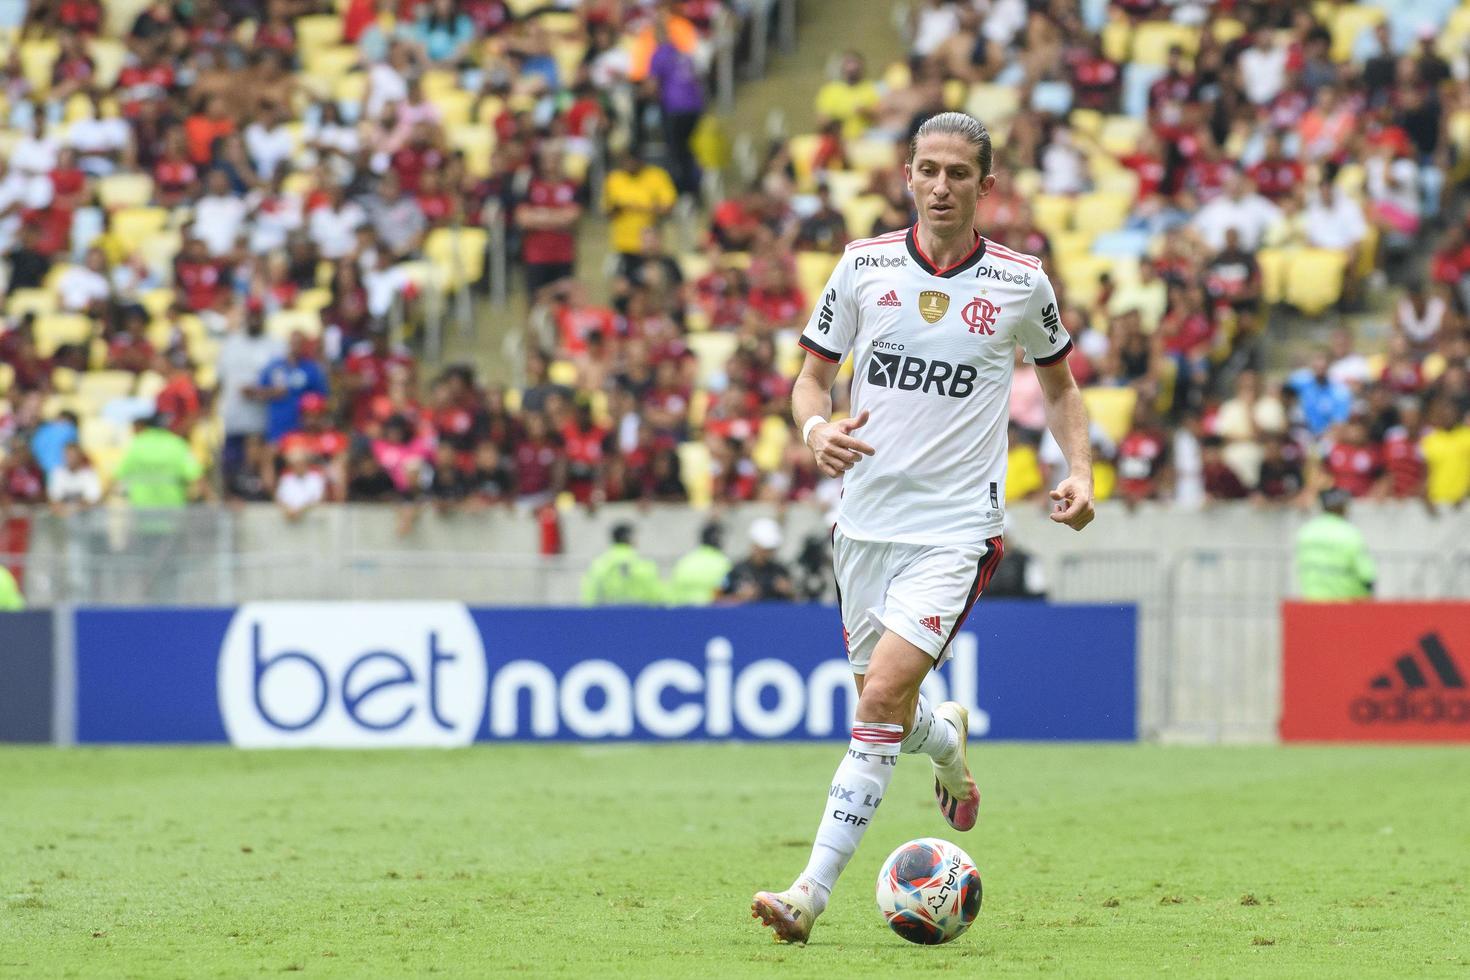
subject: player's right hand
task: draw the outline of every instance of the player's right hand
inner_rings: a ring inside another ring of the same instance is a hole
[[[854,466],[863,455],[872,456],[876,453],[871,446],[849,434],[864,425],[869,417],[869,412],[865,410],[855,417],[813,426],[807,445],[812,451],[819,470],[826,476],[837,477]]]

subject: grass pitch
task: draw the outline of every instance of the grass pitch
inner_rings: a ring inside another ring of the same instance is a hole
[[[1465,976],[1470,973],[1470,752],[1462,748],[1193,748],[991,745],[972,746],[985,801],[974,833],[949,834],[930,797],[928,760],[905,756],[876,822],[806,949],[775,946],[747,913],[753,891],[783,885],[802,867],[839,745],[787,746],[480,747],[447,753],[241,752],[223,749],[0,750],[0,976],[226,977],[292,971],[324,976],[458,975],[611,977],[896,976],[942,970],[991,975],[1146,976]],[[886,930],[873,905],[875,871],[892,846],[923,835],[952,836],[978,861],[985,884],[983,913],[968,934],[946,947],[911,947]]]

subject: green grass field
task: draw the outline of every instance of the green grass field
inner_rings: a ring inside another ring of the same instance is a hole
[[[990,975],[1147,976],[1470,976],[1470,751],[1458,749],[1327,748],[1220,749],[1006,745],[974,746],[985,800],[978,829],[958,839],[982,868],[986,902],[975,928],[948,947],[911,947],[886,930],[872,903],[875,871],[891,848],[911,837],[947,834],[930,798],[928,760],[905,757],[877,820],[807,948],[776,947],[747,913],[752,891],[783,886],[801,868],[839,746],[487,747],[440,753],[239,752],[226,749],[0,750],[0,968],[4,976],[226,977],[293,971],[325,976],[459,975],[608,977],[889,976],[945,970]]]

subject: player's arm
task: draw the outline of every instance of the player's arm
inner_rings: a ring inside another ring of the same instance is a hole
[[[1086,407],[1066,359],[1062,358],[1048,364],[1036,363],[1035,369],[1044,394],[1046,415],[1049,429],[1060,447],[1067,462],[1069,473],[1049,494],[1057,503],[1051,519],[1079,531],[1094,519],[1089,422]]]
[[[832,409],[831,390],[840,366],[808,351],[802,370],[793,385],[792,398],[793,418],[800,431],[806,433],[806,444],[813,454],[819,470],[829,477],[837,477],[857,463],[862,455],[874,456],[874,448],[850,434],[866,423],[869,414],[865,410],[856,417],[833,422],[826,421]],[[808,421],[815,422],[808,431]]]
[[[849,350],[856,334],[858,317],[849,256],[845,253],[825,285],[799,341],[806,354],[804,365],[793,386],[792,397],[793,418],[806,446],[812,451],[819,470],[826,476],[837,477],[857,463],[863,455],[874,455],[874,448],[850,434],[867,422],[868,412],[835,423],[827,421],[832,409],[831,391],[845,353]]]

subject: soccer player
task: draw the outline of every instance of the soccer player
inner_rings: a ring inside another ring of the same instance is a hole
[[[840,615],[858,694],[851,742],[833,778],[808,864],[788,890],[756,893],[751,911],[784,942],[804,943],[886,792],[900,752],[931,757],[940,812],[956,831],[972,829],[980,796],[967,764],[968,712],[955,701],[932,708],[919,693],[921,680],[944,661],[951,641],[1001,560],[1009,399],[1016,346],[1033,361],[1045,395],[1048,422],[1071,472],[1051,492],[1053,521],[1081,531],[1094,517],[1087,411],[1065,360],[1073,345],[1061,324],[1054,292],[1038,258],[1006,249],[975,231],[975,206],[993,187],[991,138],[982,124],[962,112],[944,112],[923,122],[912,141],[905,173],[919,214],[916,226],[848,245],[800,338],[807,358],[791,395],[795,420],[820,470],[845,482],[832,542]],[[854,355],[850,418],[829,423],[832,384],[848,351]]]

